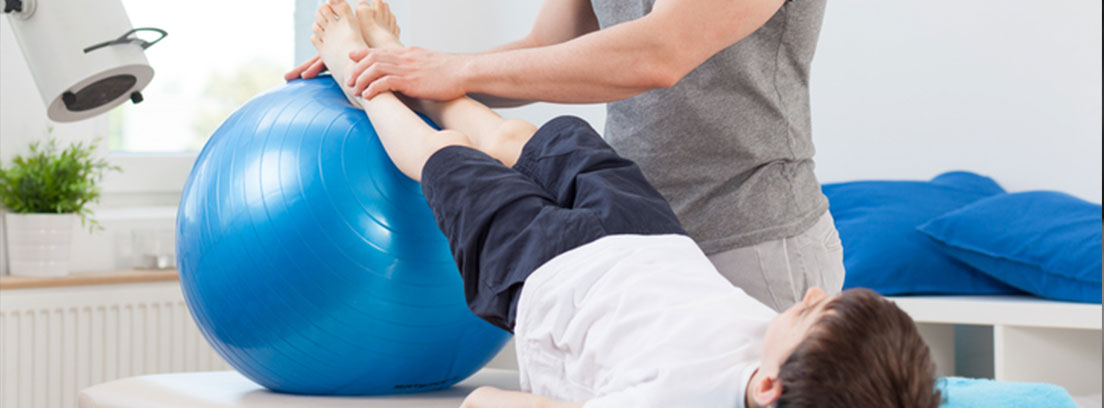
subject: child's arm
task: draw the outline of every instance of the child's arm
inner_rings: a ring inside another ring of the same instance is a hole
[[[461,408],[581,408],[584,403],[567,403],[555,401],[541,396],[523,392],[502,390],[494,387],[484,386],[475,390],[463,401]]]

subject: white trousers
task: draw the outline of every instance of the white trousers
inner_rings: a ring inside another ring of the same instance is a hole
[[[768,306],[780,312],[801,300],[809,287],[819,287],[830,294],[839,293],[844,282],[843,248],[831,215],[826,211],[814,225],[804,232],[792,237],[769,241],[750,246],[737,248],[709,256],[710,260],[725,278]]]

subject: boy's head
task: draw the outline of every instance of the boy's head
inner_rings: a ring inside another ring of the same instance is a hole
[[[778,407],[938,407],[941,398],[934,389],[934,366],[927,347],[910,317],[890,301],[867,289],[851,289],[831,298],[818,288],[808,290],[802,301],[777,316],[771,323],[766,334],[763,360],[747,389],[748,399],[761,407],[774,404]]]

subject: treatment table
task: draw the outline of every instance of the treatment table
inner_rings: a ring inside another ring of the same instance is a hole
[[[348,397],[344,396],[325,397],[284,394],[272,392],[251,381],[234,371],[221,371],[150,375],[126,378],[108,382],[87,388],[80,392],[78,407],[83,408],[291,408],[387,407],[456,408],[470,392],[481,386],[488,385],[511,390],[518,390],[518,372],[513,370],[486,368],[449,389],[424,393],[381,396]]]

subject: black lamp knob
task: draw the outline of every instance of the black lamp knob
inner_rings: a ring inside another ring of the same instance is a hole
[[[23,2],[20,0],[5,0],[5,5],[3,11],[4,13],[17,12],[21,12],[23,9]]]
[[[143,101],[144,99],[141,93],[136,91],[137,92],[133,92],[130,96],[131,101],[135,104],[137,104]]]

